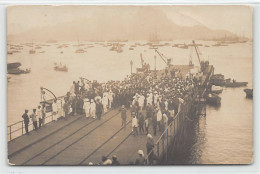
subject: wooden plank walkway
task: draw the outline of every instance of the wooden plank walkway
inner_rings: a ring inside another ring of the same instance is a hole
[[[131,161],[135,161],[137,154],[137,150],[142,149],[146,155],[146,136],[145,134],[134,136],[132,134],[131,116],[129,110],[127,113],[127,125],[125,129],[121,127],[121,116],[118,110],[112,110],[102,116],[102,120],[96,120],[82,116],[75,116],[71,117],[67,120],[60,120],[49,124],[37,131],[33,132],[29,135],[25,135],[13,140],[8,143],[10,157],[9,158],[10,164],[21,165],[86,165],[90,162],[97,164],[102,161],[100,157],[109,155],[112,159],[112,155],[117,155],[121,163],[126,165]],[[152,130],[151,125],[150,127],[150,133]],[[159,137],[159,134],[154,140]]]

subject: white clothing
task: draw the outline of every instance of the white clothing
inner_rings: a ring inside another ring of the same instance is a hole
[[[138,121],[136,117],[132,118],[132,127],[138,127]]]
[[[90,115],[92,118],[96,118],[96,105],[94,101],[90,104]]]
[[[88,101],[84,101],[83,109],[84,109],[87,119],[90,115],[90,102]]]
[[[162,114],[160,110],[157,112],[157,121],[161,121],[162,119]]]

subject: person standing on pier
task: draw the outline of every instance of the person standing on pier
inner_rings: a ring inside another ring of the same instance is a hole
[[[135,112],[132,118],[132,128],[133,134],[134,136],[138,135],[138,121],[136,117],[136,116]]]
[[[96,115],[96,105],[93,99],[91,99],[90,108],[90,116],[95,119],[96,118],[95,113]]]
[[[33,109],[33,112],[30,116],[30,117],[32,120],[35,132],[37,130],[38,130],[37,124],[37,120],[36,109]]]
[[[142,134],[140,133],[144,133],[144,127],[143,129],[144,125],[144,116],[143,112],[140,112],[138,120],[139,133]]]
[[[89,118],[90,114],[90,103],[88,98],[86,99],[84,99],[84,106],[83,107],[85,112],[86,118]]]
[[[162,113],[160,108],[158,108],[156,116],[157,116],[157,124],[159,128],[159,131],[162,132],[162,128],[161,124],[162,118]],[[157,127],[156,128],[157,130]]]
[[[52,104],[52,109],[53,121],[57,121],[58,109],[57,99],[56,98]]]
[[[42,106],[41,112],[42,110],[42,114],[41,117],[42,115],[42,120],[41,124],[44,125],[45,124],[46,110],[46,106],[44,103]]]
[[[112,160],[112,166],[119,166],[120,164],[118,160],[116,155],[113,155]]]
[[[145,161],[144,154],[143,150],[138,150],[138,156],[135,162],[135,165],[145,165]]]
[[[149,119],[146,115],[144,123],[146,132],[146,136],[149,132]]]
[[[99,99],[97,99],[96,108],[96,113],[97,119],[101,120],[99,119],[101,119],[101,115],[103,111],[103,106]]]
[[[102,102],[104,109],[104,113],[108,112],[107,111],[108,105],[108,92],[104,92],[103,95]]]
[[[28,129],[29,121],[28,111],[26,108],[24,115],[23,113],[22,117],[24,120],[25,130],[27,135],[29,133]]]
[[[122,105],[121,110],[120,108],[122,122],[121,126],[125,128],[124,129],[126,128],[126,119],[127,115],[126,114],[126,110],[124,105]]]
[[[114,94],[111,89],[108,94],[109,104],[108,108],[111,109],[111,108],[113,104]]]
[[[154,147],[154,142],[153,138],[151,134],[148,134],[147,137],[147,141],[146,146],[148,158],[148,164],[151,165],[153,164],[154,159],[156,159],[153,149]]]
[[[38,106],[37,112],[37,116],[39,120],[39,130],[41,128],[42,124],[42,117],[43,119],[42,114],[43,112],[41,106]]]

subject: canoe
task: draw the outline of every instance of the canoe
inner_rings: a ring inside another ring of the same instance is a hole
[[[245,94],[246,92],[246,97],[249,98],[253,98],[253,89],[244,89]]]
[[[59,67],[60,66],[55,66],[54,69],[56,71],[60,71],[67,72],[68,70],[69,69],[65,66]]]

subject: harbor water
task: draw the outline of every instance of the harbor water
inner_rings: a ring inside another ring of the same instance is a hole
[[[40,100],[40,87],[44,87],[50,89],[57,96],[64,95],[70,88],[73,81],[77,81],[81,77],[102,82],[110,80],[121,80],[131,73],[130,61],[134,61],[133,68],[134,73],[136,68],[141,66],[140,52],[145,62],[149,63],[152,70],[156,61],[156,69],[163,69],[165,64],[153,49],[149,49],[149,46],[136,46],[133,51],[128,49],[138,41],[133,42],[124,42],[123,53],[118,53],[114,51],[109,51],[110,47],[105,47],[100,43],[83,42],[95,47],[81,46],[88,52],[82,53],[74,53],[77,48],[77,42],[65,42],[53,43],[36,50],[36,54],[29,54],[30,47],[25,46],[21,53],[16,53],[12,55],[8,55],[7,63],[18,62],[22,62],[22,68],[31,68],[31,73],[18,75],[9,75],[10,79],[8,83],[8,125],[21,120],[21,116],[26,108],[30,110],[36,107]],[[253,149],[253,100],[247,99],[242,88],[224,88],[221,98],[221,107],[217,108],[207,106],[207,116],[200,116],[199,120],[194,127],[190,143],[186,145],[181,156],[170,156],[169,158],[174,165],[177,159],[179,163],[190,164],[229,164],[250,163],[252,159]],[[252,87],[253,79],[253,72],[252,43],[238,43],[225,46],[213,47],[215,46],[205,47],[203,46],[199,47],[201,59],[208,60],[215,68],[215,73],[223,73],[225,77],[248,82],[248,87]],[[193,55],[193,61],[195,65],[199,65],[194,50],[171,47],[175,43],[183,43],[184,41],[169,42],[160,42],[160,44],[169,43],[169,46],[158,47],[158,51],[168,58],[172,58],[172,64],[188,64],[190,55]],[[55,62],[65,64],[68,68],[68,72],[60,72],[52,70]],[[200,41],[198,42],[207,45],[212,45],[214,42]],[[56,48],[63,43],[70,44],[65,48]],[[146,42],[140,40],[141,45]],[[38,53],[41,51],[46,51],[43,53]],[[33,43],[36,45],[41,43]]]

